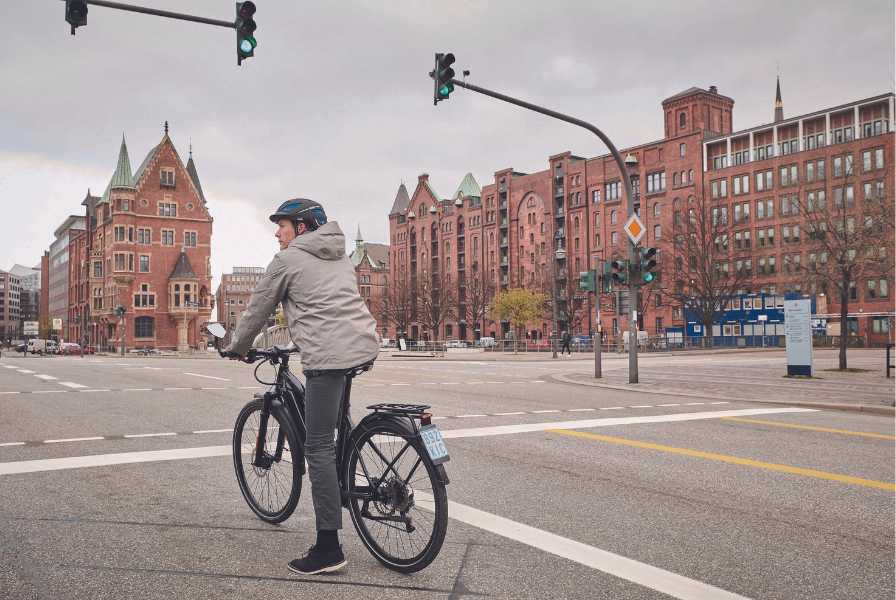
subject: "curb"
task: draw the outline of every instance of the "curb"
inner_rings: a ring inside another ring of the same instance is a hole
[[[728,401],[733,402],[741,402],[776,405],[793,406],[852,412],[861,412],[869,414],[877,414],[891,417],[896,415],[896,407],[891,406],[842,403],[832,403],[809,401],[779,401],[748,399],[670,391],[663,391],[642,389],[638,390],[625,386],[606,384],[593,383],[576,380],[564,375],[548,375],[549,378],[559,382],[568,384],[648,394]]]

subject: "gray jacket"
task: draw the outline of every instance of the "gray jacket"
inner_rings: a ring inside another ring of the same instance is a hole
[[[248,306],[239,321],[227,350],[246,355],[252,341],[276,306],[281,303],[292,340],[300,348],[303,370],[340,369],[354,367],[376,358],[379,351],[379,337],[376,331],[376,323],[358,292],[355,270],[345,251],[345,238],[336,222],[329,222],[316,230],[299,236],[274,256],[263,277],[254,290]]]

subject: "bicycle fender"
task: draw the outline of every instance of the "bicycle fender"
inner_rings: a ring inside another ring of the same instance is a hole
[[[415,437],[419,438],[419,433],[413,426],[408,418],[398,417],[381,413],[370,413],[363,418],[358,424],[353,431],[352,438],[357,436],[384,423],[388,423],[391,425],[396,425],[400,428],[410,437]],[[435,465],[435,470],[440,482],[444,485],[448,485],[450,482],[444,463]]]

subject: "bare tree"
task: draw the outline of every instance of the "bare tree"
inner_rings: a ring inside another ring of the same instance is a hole
[[[456,317],[457,298],[454,286],[441,269],[438,273],[424,274],[418,279],[417,302],[417,317],[419,321],[430,333],[434,341],[437,337],[442,324],[447,320]]]
[[[468,320],[475,330],[482,326],[488,315],[489,306],[495,294],[495,286],[493,280],[474,270],[472,276],[466,280],[466,302],[464,306],[465,312],[462,316]]]
[[[387,280],[380,308],[380,319],[395,326],[397,337],[406,336],[413,317],[415,304],[415,295],[411,279],[406,271],[400,271],[396,270],[395,275]]]
[[[662,256],[659,261],[667,287],[667,296],[673,305],[695,313],[704,330],[704,344],[712,342],[713,325],[721,315],[729,301],[749,288],[752,278],[750,251],[746,248],[732,248],[728,245],[731,238],[731,223],[727,202],[713,203],[702,195],[698,198],[691,197],[681,211],[675,211],[673,224],[672,257]],[[738,254],[741,250],[745,254],[738,260]]]
[[[847,369],[848,317],[850,303],[864,291],[879,291],[879,280],[872,280],[866,285],[870,277],[884,277],[892,271],[893,230],[892,221],[892,200],[886,198],[885,183],[890,177],[883,169],[883,148],[877,157],[873,150],[864,156],[863,172],[874,172],[880,178],[863,185],[857,177],[852,155],[848,153],[833,157],[830,182],[831,199],[826,196],[826,183],[823,179],[814,186],[808,182],[800,186],[798,192],[793,196],[807,231],[808,251],[807,261],[798,261],[797,266],[810,292],[834,293],[839,305],[840,318],[839,369]]]

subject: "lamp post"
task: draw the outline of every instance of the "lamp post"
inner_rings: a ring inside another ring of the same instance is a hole
[[[557,248],[554,253],[551,272],[552,276],[552,292],[553,296],[552,303],[552,319],[553,321],[551,337],[552,357],[555,360],[558,356],[556,345],[557,337],[559,333],[559,311],[558,309],[559,295],[557,284],[557,271],[559,267],[557,263],[561,260],[565,259],[566,255],[565,250],[561,248]]]
[[[639,282],[634,277],[634,267],[638,258],[638,253],[636,244],[630,240],[629,247],[630,270],[628,279],[629,283],[630,320],[629,327],[629,383],[638,383],[638,373],[637,350],[638,344],[638,322],[637,315]],[[622,175],[626,187],[627,201],[627,216],[630,217],[635,211],[635,200],[631,172],[636,172],[637,166],[637,159],[631,154],[627,154],[624,160],[626,170]]]

